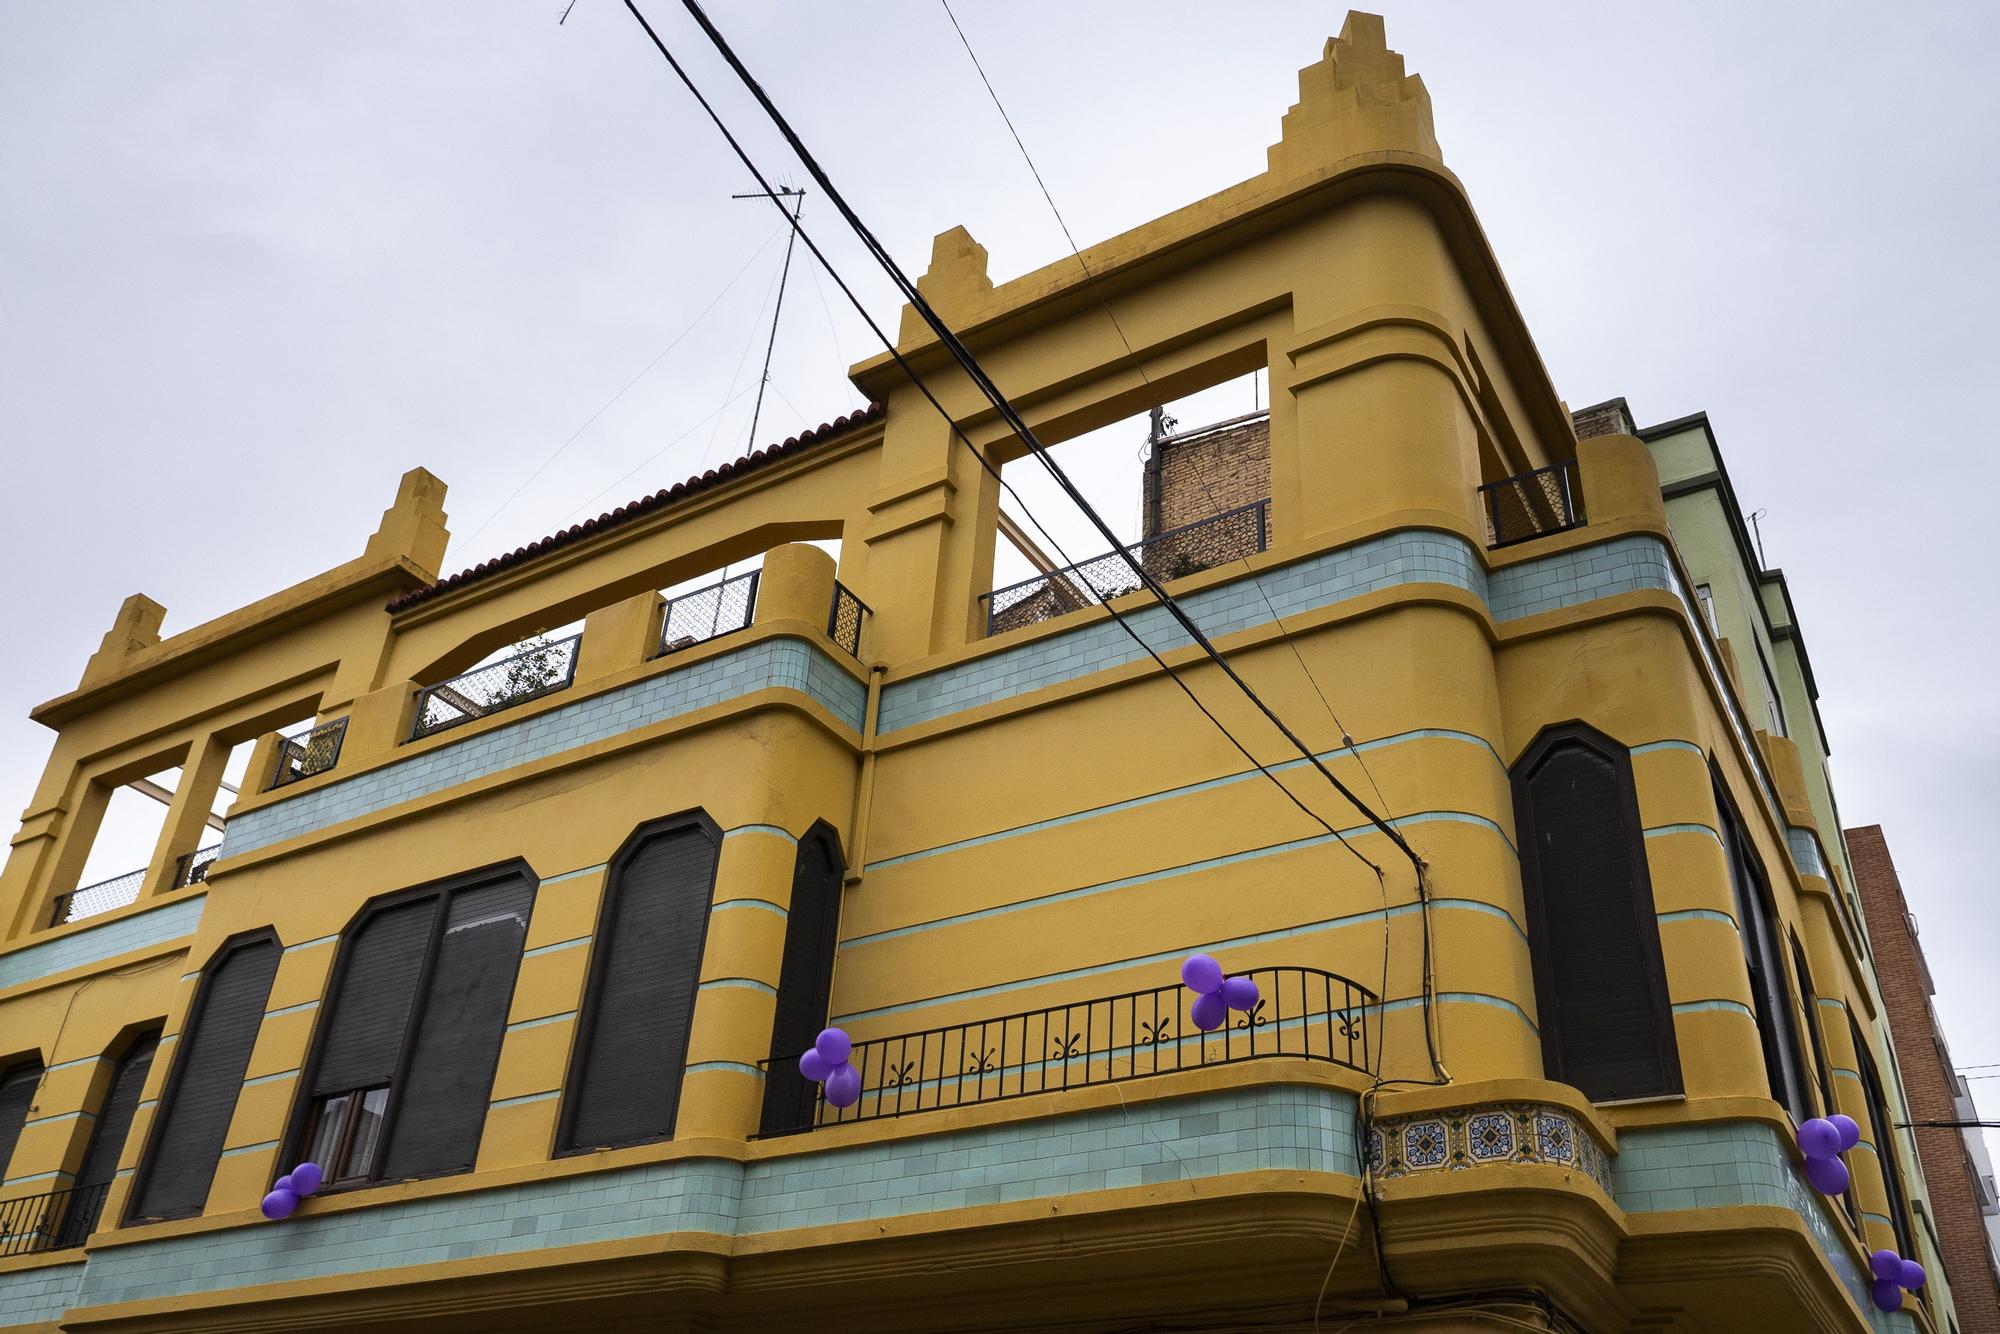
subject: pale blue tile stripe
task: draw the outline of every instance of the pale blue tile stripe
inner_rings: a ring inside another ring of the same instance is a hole
[[[225,1157],[237,1156],[269,1150],[274,1150],[278,1147],[279,1141],[271,1140],[224,1150],[220,1156]]]
[[[73,1179],[75,1174],[65,1171],[50,1171],[18,1177],[8,1178],[3,1184],[10,1186],[60,1178],[67,1179]]]
[[[285,947],[285,953],[303,950],[334,943],[340,938],[336,933],[315,938]]]
[[[965,990],[838,1016],[834,1022],[845,1023],[930,1007],[935,1005],[999,995],[1055,983],[1096,976],[1169,961],[1177,962],[1196,952],[1212,952],[1290,939],[1351,926],[1382,922],[1386,914],[1379,908],[1365,912],[1208,943],[1193,945],[1112,962],[1040,975],[1035,977]],[[1525,941],[1527,935],[1506,911],[1494,905],[1472,900],[1438,899],[1431,902],[1432,911],[1469,911],[1497,917],[1508,922]],[[1421,904],[1409,903],[1388,909],[1386,917],[1397,918],[1420,912]]]
[[[300,1073],[300,1069],[294,1069],[278,1072],[244,1080],[243,1087],[249,1087],[296,1078]]]
[[[1734,917],[1726,913],[1707,909],[1686,909],[1657,914],[1657,920],[1662,923],[1685,921],[1714,921],[1724,923],[1737,930],[1738,924]]]
[[[87,925],[59,936],[0,953],[0,989],[12,987],[144,949],[155,948],[192,936],[198,928],[207,897],[198,895],[93,925]]]
[[[798,842],[797,837],[781,827],[767,824],[752,823],[735,827],[725,832],[725,838],[749,834],[758,834],[778,837],[793,844]]]
[[[700,983],[697,990],[706,990],[712,988],[737,988],[753,990],[776,997],[776,989],[765,983],[754,979],[738,977],[729,977],[708,980]]]
[[[568,1012],[512,1023],[506,1026],[509,1032],[525,1030],[574,1019],[577,1012],[573,1010]]]
[[[1720,999],[1702,1000],[1676,1003],[1671,1006],[1674,1013],[1712,1012],[1739,1013],[1754,1020],[1754,1015],[1750,1008],[1734,1000]]]
[[[1637,755],[1668,750],[1687,751],[1706,759],[1706,753],[1700,746],[1684,740],[1668,739],[1644,744],[1631,748],[1630,754]]]
[[[841,942],[843,949],[911,935],[941,927],[998,917],[1059,902],[1065,902],[1286,853],[1331,845],[1341,840],[1382,835],[1371,825],[1358,825],[1340,832],[1306,837],[1062,891],[850,938]],[[1432,822],[1469,823],[1498,833],[1512,851],[1512,845],[1498,825],[1486,818],[1460,812],[1436,811],[1401,817],[1388,822],[1397,829]]]
[[[1648,828],[1644,832],[1645,838],[1651,838],[1694,833],[1704,834],[1722,847],[1722,839],[1718,832],[1708,825],[1699,823],[1672,823]]]
[[[691,1073],[703,1071],[727,1071],[751,1075],[761,1079],[765,1073],[755,1065],[724,1060],[691,1063],[686,1066],[686,1072]]]
[[[95,1120],[95,1114],[87,1111],[72,1111],[31,1119],[19,1123],[22,1127],[53,1123],[63,1121],[84,1119]]]
[[[91,1064],[106,1058],[100,1055],[90,1055],[71,1059],[51,1065],[45,1068],[45,1073],[50,1073],[59,1070],[85,1064]]]
[[[1844,1001],[1838,998],[1821,996],[1816,998],[1818,1004],[1824,1006],[1840,1010],[1844,1013],[1847,1008]]]
[[[554,1099],[560,1096],[561,1090],[557,1089],[496,1100],[490,1103],[491,1108],[500,1108],[535,1103]]]
[[[1865,1082],[1857,1071],[1842,1067],[1835,1066],[1830,1068],[1835,1076],[1849,1079],[1859,1083]]]
[[[1262,772],[1252,769],[1184,785],[1056,817],[1032,822],[868,863],[866,871],[874,871],[918,860],[1072,824],[1228,786],[1264,776]],[[1364,752],[1423,739],[1445,739],[1474,744],[1486,750],[1498,765],[1503,762],[1485,739],[1466,732],[1440,728],[1422,728],[1358,744],[1354,750]],[[1302,758],[1268,766],[1272,773],[1282,773],[1306,767],[1307,761]],[[1349,753],[1344,747],[1319,753],[1317,758],[1326,763]]]
[[[753,898],[738,898],[718,902],[712,905],[711,912],[729,909],[750,909],[759,910],[775,914],[781,918],[789,918],[788,910],[778,904],[765,900]]]
[[[600,863],[590,866],[584,867],[550,876],[540,880],[538,885],[547,886],[594,874],[605,870],[608,863]]]
[[[1885,1216],[1867,1211],[1860,1211],[1860,1216],[1865,1220],[1874,1222],[1893,1231],[1894,1227],[1892,1220]]]
[[[588,943],[593,937],[585,935],[537,947],[524,951],[523,957],[534,957],[573,948]]]
[[[265,1018],[270,1018],[315,1009],[321,1004],[320,1000],[312,1000],[274,1010],[266,1011]]]

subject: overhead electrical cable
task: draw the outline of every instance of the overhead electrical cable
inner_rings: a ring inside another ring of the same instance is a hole
[[[798,225],[798,238],[821,264],[899,368],[984,469],[1019,505],[1020,499],[988,458],[963,433],[952,414],[943,406],[806,230]],[[1296,795],[1224,725],[1152,645],[1127,623],[1125,615],[1106,605],[1110,618],[1155,662],[1235,749],[1309,818],[1340,842],[1350,853],[1380,875],[1380,867],[1353,846],[1343,834]],[[711,120],[751,175],[768,192],[772,186],[632,0],[625,3],[656,49]],[[1075,563],[1024,504],[1023,513],[1064,561]],[[1402,842],[1392,829],[1389,836]],[[1380,820],[1370,820],[1381,828]]]
[[[762,87],[713,24],[697,0],[681,0],[685,8],[773,122],[799,160],[940,343],[1024,447],[1034,455],[1056,483],[1112,547],[1123,550],[1122,543],[975,358],[849,204]],[[1401,834],[1338,778],[1236,671],[1194,620],[1141,563],[1132,567],[1145,589],[1241,693],[1270,722],[1305,761],[1421,871],[1422,858]],[[631,0],[625,3],[692,91],[694,86]],[[722,124],[710,107],[711,118]]]

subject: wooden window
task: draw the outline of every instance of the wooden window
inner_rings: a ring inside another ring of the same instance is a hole
[[[224,949],[205,972],[181,1038],[133,1194],[129,1217],[152,1219],[185,1217],[201,1213],[221,1154],[282,951],[276,937],[267,933]]]
[[[798,844],[766,1078],[761,1130],[765,1134],[809,1123],[819,1089],[800,1075],[795,1062],[826,1025],[838,932],[844,865],[835,831],[821,821]]]
[[[0,1075],[0,1180],[6,1177],[9,1162],[44,1072],[44,1066],[38,1058],[31,1058],[8,1067]]]
[[[1549,1078],[1572,1084],[1596,1102],[1676,1094],[1683,1088],[1654,905],[1629,757],[1625,748],[1588,726],[1571,724],[1544,732],[1513,769],[1514,800],[1545,1066]]]
[[[1771,1096],[1784,1105],[1797,1121],[1813,1115],[1791,989],[1787,982],[1776,913],[1764,871],[1751,846],[1749,836],[1726,793],[1718,781],[1715,792],[1724,851],[1729,866],[1741,937]]]
[[[673,1135],[720,845],[720,831],[704,816],[696,814],[657,822],[640,829],[613,861],[593,943],[590,973],[558,1136],[558,1150],[565,1153],[667,1139]]]
[[[286,1162],[314,1161],[334,1188],[471,1170],[475,1161],[535,893],[534,880],[523,868],[470,876],[437,888],[393,897],[369,908],[344,940],[306,1081],[307,1096]]]

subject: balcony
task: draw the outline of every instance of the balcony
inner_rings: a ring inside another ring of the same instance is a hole
[[[221,844],[217,843],[184,855],[177,860],[173,887],[177,889],[204,882],[210,866],[220,853]]]
[[[1268,545],[1268,500],[1262,500],[1157,534],[1149,539],[982,595],[988,636],[1035,624],[1136,591],[1142,586],[1141,569],[1162,583],[1217,567],[1265,551]]]
[[[1260,1001],[1249,1014],[1230,1012],[1226,1026],[1204,1034],[1189,1021],[1193,993],[1177,984],[855,1043],[850,1060],[863,1077],[860,1100],[844,1110],[823,1102],[820,1087],[798,1073],[798,1052],[768,1059],[762,1137],[795,1134],[819,1128],[1141,1079],[1248,1060],[1287,1057],[1367,1072],[1371,1063],[1366,1017],[1377,996],[1346,977],[1305,967],[1267,967],[1246,972],[1259,986]]]
[[[95,1228],[110,1186],[107,1182],[0,1201],[0,1259],[80,1247]]]
[[[1575,463],[1560,463],[1479,487],[1489,550],[1579,527],[1586,523]]]
[[[748,627],[753,619],[761,571],[752,571],[669,599],[664,603],[658,657],[671,654]]]
[[[268,791],[331,769],[337,761],[348,721],[345,716],[319,725],[303,733],[282,739]]]
[[[865,621],[872,615],[872,610],[836,579],[828,620],[827,633],[832,642],[860,660],[860,644]]]
[[[415,741],[569,687],[574,677],[580,634],[562,640],[533,646],[520,653],[419,691],[410,740]]]

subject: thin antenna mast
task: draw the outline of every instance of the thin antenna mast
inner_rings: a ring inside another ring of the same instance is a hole
[[[792,223],[780,275],[766,355],[750,426],[747,449],[757,448],[757,431],[766,389],[768,385],[780,314],[792,256],[798,234],[798,225],[806,191],[789,187],[780,187],[772,192],[752,192],[733,195],[734,199],[759,198],[780,200],[791,198],[796,200],[788,214]]]

